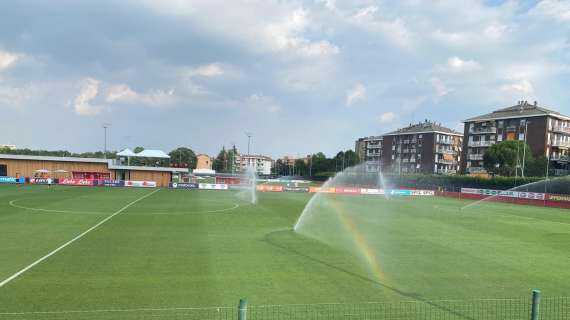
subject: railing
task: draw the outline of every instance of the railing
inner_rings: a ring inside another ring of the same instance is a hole
[[[449,148],[436,147],[436,153],[440,153],[449,154],[457,155],[458,153],[457,151]]]
[[[552,131],[561,133],[566,134],[570,134],[570,127],[554,126],[552,127]]]
[[[483,160],[484,155],[482,154],[468,154],[467,157],[468,160]]]
[[[436,141],[436,143],[448,145],[453,145],[454,143],[454,141],[452,140],[438,140],[440,141]]]
[[[495,141],[469,141],[468,144],[469,147],[489,147],[495,144]]]
[[[439,174],[456,174],[457,172],[457,170],[448,170],[446,171],[442,169],[438,169],[437,172]]]
[[[557,156],[553,156],[549,159],[552,161],[559,162],[566,162],[570,161],[570,156],[566,155],[555,155]]]
[[[570,147],[570,142],[564,141],[554,141],[553,143],[552,141],[552,146],[557,147],[566,147],[566,148]]]
[[[471,128],[469,131],[470,134],[494,134],[497,132],[497,128],[495,127],[482,127],[478,128]]]
[[[485,167],[468,167],[467,170],[468,173],[477,173],[484,172],[487,171],[483,168]]]
[[[106,319],[131,319],[182,320],[188,319],[211,320],[331,320],[402,320],[406,319],[425,320],[570,320],[570,297],[540,297],[539,293],[531,297],[499,299],[457,300],[426,300],[422,299],[393,302],[337,303],[303,304],[285,305],[248,305],[247,300],[243,298],[236,307],[221,307],[199,308],[186,307],[168,308],[147,308],[86,310],[76,311],[23,312],[16,314],[10,314],[5,319],[48,319],[52,320],[75,319],[83,320]],[[4,315],[0,313],[0,319]]]
[[[457,161],[453,160],[438,159],[436,162],[442,164],[450,165],[457,164]]]
[[[565,176],[570,175],[570,170],[562,169],[554,169],[554,175],[557,176]]]

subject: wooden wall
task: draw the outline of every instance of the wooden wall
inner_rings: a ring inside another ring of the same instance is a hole
[[[59,175],[53,172],[57,170],[64,170],[69,172],[69,176],[71,176],[71,172],[75,171],[80,172],[94,172],[109,173],[109,171],[106,163],[93,163],[75,162],[53,161],[22,160],[7,159],[0,159],[0,164],[7,165],[7,170],[8,176],[33,177],[35,170],[46,169],[53,173],[49,175]],[[64,176],[66,174],[58,174]]]
[[[130,170],[130,180],[137,181],[145,180],[148,181],[156,181],[158,187],[167,187],[171,181],[171,172],[145,171],[136,171]]]

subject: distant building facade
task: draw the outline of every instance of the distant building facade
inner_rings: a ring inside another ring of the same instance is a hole
[[[440,124],[426,120],[424,121],[383,135],[381,153],[381,160],[382,170],[399,173],[454,174],[458,172],[460,163],[463,138],[462,134],[452,129],[444,127]]]
[[[238,171],[244,172],[248,167],[252,167],[256,172],[257,174],[262,175],[271,175],[271,169],[273,165],[273,161],[270,157],[261,155],[238,155],[235,160],[236,166],[238,169]]]
[[[483,155],[489,147],[499,142],[507,140],[514,140],[525,141],[529,146],[534,157],[544,156],[548,158],[551,166],[557,175],[565,175],[569,174],[570,123],[570,118],[557,112],[538,106],[537,101],[531,104],[526,101],[518,101],[516,105],[464,120],[464,131],[463,154],[461,168],[463,172],[472,174],[485,173],[483,162]]]
[[[211,157],[205,154],[199,154],[195,157],[197,157],[197,160],[196,169],[201,169],[211,170],[212,168],[212,162],[213,162]]]
[[[382,154],[383,136],[371,136],[369,137],[359,138],[355,143],[355,153],[356,153],[368,172],[373,172],[378,171],[381,165]]]

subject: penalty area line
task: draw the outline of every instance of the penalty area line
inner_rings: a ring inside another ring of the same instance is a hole
[[[148,193],[141,197],[129,203],[120,209],[83,232],[67,242],[32,263],[1,282],[0,283],[0,288],[1,288],[32,268],[68,246],[86,235],[97,228],[136,203],[152,195],[161,190],[159,189],[155,190],[155,191]]]

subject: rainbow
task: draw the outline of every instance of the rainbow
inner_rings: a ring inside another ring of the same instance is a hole
[[[331,199],[331,202],[334,206],[333,210],[342,224],[351,236],[358,249],[363,256],[371,271],[378,280],[383,282],[385,279],[385,275],[379,258],[365,237],[360,230],[355,222],[347,213],[347,211],[341,203]]]

